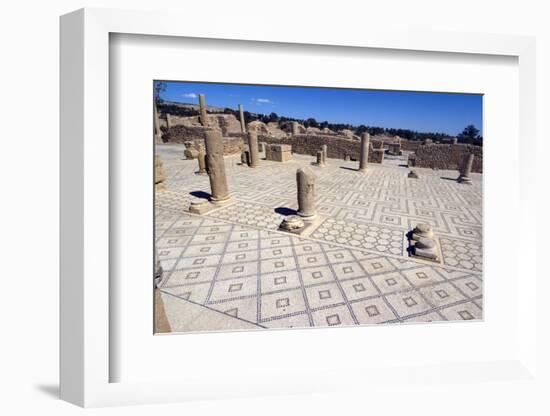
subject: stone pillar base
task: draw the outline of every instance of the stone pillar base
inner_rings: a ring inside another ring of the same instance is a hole
[[[358,172],[363,173],[367,173],[367,168],[361,168],[357,169]]]
[[[471,186],[472,182],[471,178],[463,176],[459,176],[457,179],[457,183],[470,184]]]
[[[233,202],[232,198],[228,198],[221,203],[216,203],[212,201],[209,201],[205,199],[199,199],[192,201],[188,208],[189,212],[195,214],[199,215],[203,215],[209,212],[219,208]]]
[[[233,198],[230,196],[225,197],[227,198],[220,199],[216,199],[212,197],[210,199],[210,203],[215,204],[213,205],[221,206],[226,205],[232,202],[233,202]]]
[[[297,214],[299,216],[305,221],[313,220],[317,218],[317,214],[316,213],[312,214],[306,214],[302,212],[298,211]]]
[[[430,226],[426,224],[418,224],[415,228],[406,235],[409,241],[409,246],[407,250],[409,254],[409,256],[425,260],[441,263],[441,251],[439,243]]]

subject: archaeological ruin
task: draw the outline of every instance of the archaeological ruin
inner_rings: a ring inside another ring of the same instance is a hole
[[[483,295],[482,194],[483,150],[481,145],[438,136],[416,140],[370,129],[341,128],[281,118],[259,118],[247,109],[247,101],[229,110],[207,105],[207,94],[197,94],[198,103],[178,113],[171,105],[154,106],[155,265],[154,276],[172,332],[286,328],[483,319]]]

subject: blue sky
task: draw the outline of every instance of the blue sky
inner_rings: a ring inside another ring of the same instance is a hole
[[[462,94],[418,92],[291,87],[181,82],[167,82],[167,89],[160,95],[164,100],[189,103],[198,103],[198,94],[205,94],[207,105],[237,109],[239,104],[243,104],[245,111],[268,114],[275,111],[278,115],[302,119],[313,117],[319,122],[346,123],[357,125],[363,124],[369,126],[401,128],[415,130],[421,132],[439,132],[457,136],[468,124],[474,124],[481,132],[482,128],[482,96],[477,94]]]

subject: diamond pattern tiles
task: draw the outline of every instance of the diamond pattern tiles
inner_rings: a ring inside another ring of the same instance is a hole
[[[482,281],[479,275],[396,259],[375,254],[307,240],[274,232],[253,229],[212,219],[183,215],[164,214],[157,216],[159,223],[170,224],[156,239],[164,273],[161,290],[180,298],[264,327],[286,327],[329,326],[404,322],[410,320],[452,320],[481,318]]]
[[[156,243],[164,272],[161,290],[187,302],[215,311],[221,316],[265,328],[328,326],[481,319],[483,302],[482,261],[481,181],[475,177],[473,185],[465,186],[441,178],[454,176],[456,172],[420,170],[421,178],[415,181],[405,177],[408,171],[398,165],[371,165],[366,175],[357,175],[354,162],[330,160],[327,168],[312,167],[317,177],[317,209],[322,219],[307,237],[297,237],[275,231],[283,217],[296,208],[295,169],[310,164],[311,157],[295,155],[292,161],[284,163],[264,161],[257,170],[241,166],[237,157],[226,157],[226,171],[234,203],[200,216],[186,214],[186,208],[193,197],[204,197],[209,189],[208,176],[193,175],[197,167],[195,160],[182,160],[183,145],[161,145],[156,148],[163,158],[167,180],[167,190],[156,194],[155,223]],[[440,239],[443,263],[435,264],[406,257],[403,235],[418,222],[430,222]]]

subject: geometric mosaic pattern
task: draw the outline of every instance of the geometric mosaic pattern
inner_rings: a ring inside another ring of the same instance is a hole
[[[157,193],[155,217],[156,243],[164,272],[160,290],[179,299],[263,328],[324,326],[482,319],[481,196],[481,178],[475,174],[473,186],[465,186],[440,177],[455,177],[457,173],[419,169],[421,180],[406,179],[408,170],[398,166],[370,165],[367,175],[360,175],[349,169],[358,163],[330,160],[327,169],[312,168],[317,176],[317,208],[323,219],[307,239],[275,231],[287,211],[296,208],[295,174],[297,167],[308,165],[312,157],[294,155],[293,161],[284,163],[262,161],[262,167],[255,169],[239,166],[237,157],[226,157],[226,168],[229,184],[235,203],[200,216],[184,212],[193,192],[209,191],[208,178],[192,174],[197,168],[195,160],[182,160],[183,145],[159,145],[156,150],[162,157],[167,180],[167,192]],[[418,222],[429,222],[440,239],[443,261],[441,265],[406,257],[403,235]]]

